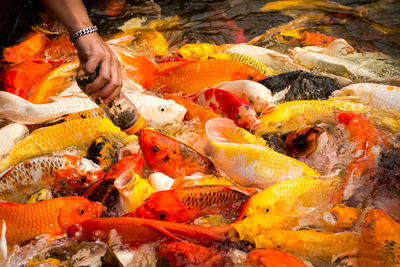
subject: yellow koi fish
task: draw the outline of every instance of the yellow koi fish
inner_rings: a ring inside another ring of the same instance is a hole
[[[280,215],[295,215],[302,211],[309,211],[314,209],[323,199],[327,199],[327,195],[334,192],[336,185],[340,178],[336,177],[332,178],[310,177],[299,177],[283,181],[270,186],[267,188],[251,197],[249,201],[248,207],[246,212],[246,216],[250,216],[254,214],[262,213]]]
[[[118,127],[114,125],[109,119],[78,119],[39,129],[33,132],[20,142],[9,152],[9,156],[0,161],[0,171],[2,171],[6,168],[13,165],[33,157],[49,154],[58,151],[63,150],[69,147],[74,146],[86,152],[87,147],[91,144],[93,140],[106,133],[117,133],[121,135],[124,135]]]
[[[254,238],[256,248],[261,248],[276,249],[291,253],[306,260],[317,261],[326,261],[330,263],[332,256],[347,254],[357,254],[359,242],[359,237],[350,232],[335,233],[323,232],[319,232],[315,230],[301,230],[297,231],[276,229],[267,231],[259,235]]]
[[[283,133],[293,131],[311,125],[322,122],[335,122],[335,117],[339,111],[350,111],[365,114],[373,123],[395,132],[400,131],[400,113],[394,110],[376,108],[373,108],[357,103],[341,101],[325,100],[299,100],[283,103],[272,108],[261,116],[262,125],[257,129],[256,134],[261,135],[265,133],[271,133],[278,132]]]
[[[253,185],[257,185],[264,188],[275,183],[289,179],[306,175],[314,176],[318,176],[318,173],[303,163],[286,155],[278,153],[269,147],[246,144],[240,144],[229,142],[224,136],[224,131],[228,128],[235,130],[236,126],[232,120],[221,118],[207,120],[206,127],[206,134],[208,141],[204,147],[204,154],[210,158],[216,168],[220,170],[225,174],[230,177],[238,183],[245,186]]]

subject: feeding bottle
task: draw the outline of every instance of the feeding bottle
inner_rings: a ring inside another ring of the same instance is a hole
[[[144,126],[146,122],[140,114],[135,106],[126,96],[122,91],[113,101],[106,105],[101,98],[95,99],[85,90],[87,84],[89,84],[94,81],[98,75],[99,69],[98,67],[92,74],[84,74],[83,70],[79,70],[76,77],[77,83],[81,90],[91,98],[91,100],[95,102],[109,119],[124,132],[130,135],[135,134]]]

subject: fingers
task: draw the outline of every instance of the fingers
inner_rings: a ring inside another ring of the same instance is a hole
[[[111,79],[109,83],[100,91],[100,97],[104,99],[105,104],[107,104],[112,101],[112,100],[118,96],[121,90],[122,86],[121,67],[120,63],[116,57],[116,60],[112,63],[111,72]]]
[[[112,101],[120,92],[122,86],[121,65],[117,57],[112,51],[97,34],[88,34],[79,38],[74,44],[77,49],[79,58],[83,68],[86,73],[93,73],[98,66],[100,66],[100,70],[98,76],[94,81],[86,86],[86,92],[91,94],[95,98],[100,98],[104,99],[106,104]]]

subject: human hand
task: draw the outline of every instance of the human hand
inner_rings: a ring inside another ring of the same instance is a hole
[[[121,64],[117,57],[104,41],[100,37],[97,33],[89,33],[91,34],[84,35],[78,38],[74,43],[75,48],[77,49],[79,58],[85,73],[89,74],[93,73],[98,66],[100,66],[100,71],[98,77],[91,83],[86,86],[86,90],[94,99],[102,98],[105,104],[107,104],[117,97],[121,90],[122,85],[121,70]]]

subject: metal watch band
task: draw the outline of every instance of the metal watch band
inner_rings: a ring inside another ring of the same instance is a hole
[[[90,33],[98,31],[97,26],[92,26],[94,27],[89,27],[81,30],[73,34],[70,38],[71,43],[74,43],[78,38],[82,36]]]

